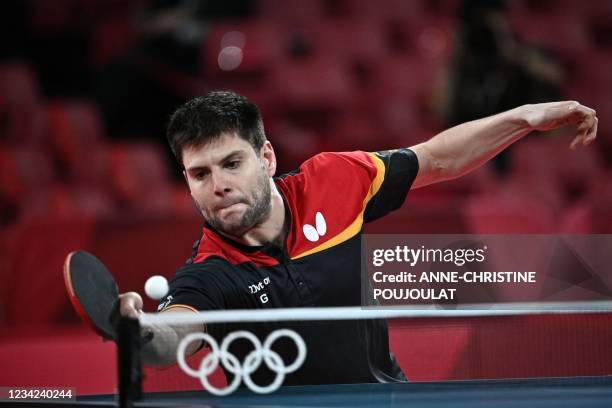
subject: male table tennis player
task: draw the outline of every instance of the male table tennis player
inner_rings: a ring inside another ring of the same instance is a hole
[[[160,311],[185,311],[293,307],[360,306],[361,292],[360,265],[360,240],[363,224],[381,217],[402,205],[409,190],[459,177],[479,167],[511,144],[535,130],[550,130],[566,125],[577,125],[577,135],[571,143],[572,148],[579,144],[588,145],[596,138],[598,120],[594,110],[573,101],[527,105],[451,128],[420,144],[391,151],[365,152],[321,153],[304,162],[296,171],[274,178],[277,160],[272,144],[267,140],[258,108],[244,97],[228,91],[220,91],[193,99],[178,109],[171,118],[167,132],[168,141],[184,172],[191,194],[205,221],[201,238],[194,247],[191,259],[179,269],[170,284],[170,292],[160,305]],[[300,330],[308,346],[308,357],[302,368],[287,377],[284,384],[347,383],[405,380],[403,373],[389,352],[387,326],[383,321],[315,323]],[[145,362],[155,365],[174,364],[177,342],[190,331],[204,330],[201,324],[190,327],[158,328],[154,331],[170,330],[172,337],[157,335],[145,347]],[[142,310],[142,299],[136,292],[121,294],[121,313],[134,316]],[[244,324],[239,328],[254,331],[274,329],[274,323],[266,327]],[[216,336],[228,330],[208,328]],[[194,353],[201,345],[191,344],[188,353]],[[249,347],[238,351],[243,358]]]

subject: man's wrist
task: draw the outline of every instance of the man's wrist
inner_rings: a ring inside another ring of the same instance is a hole
[[[507,112],[509,116],[509,120],[518,127],[527,131],[531,131],[536,129],[536,126],[542,115],[538,111],[533,104],[526,104],[513,109]]]

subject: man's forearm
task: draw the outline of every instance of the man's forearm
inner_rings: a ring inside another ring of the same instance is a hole
[[[551,130],[567,125],[575,125],[578,132],[570,146],[572,148],[580,144],[587,145],[596,138],[598,121],[595,111],[574,101],[564,101],[526,105],[492,116],[458,125],[435,136],[426,142],[411,147],[418,157],[419,163],[419,172],[413,184],[413,189],[437,182],[456,178],[479,167],[508,146],[534,130]]]
[[[511,144],[525,136],[533,130],[528,121],[529,106],[526,105],[492,116],[458,125],[442,132],[426,142],[429,151],[442,180],[452,179],[465,174],[481,166]]]

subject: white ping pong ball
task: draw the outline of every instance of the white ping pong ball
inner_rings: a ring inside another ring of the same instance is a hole
[[[146,295],[150,298],[155,300],[159,300],[166,296],[169,290],[168,282],[166,278],[160,275],[154,275],[149,278],[146,282],[144,287]]]

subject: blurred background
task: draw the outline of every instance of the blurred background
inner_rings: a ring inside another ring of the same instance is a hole
[[[189,256],[192,243],[198,238],[201,222],[165,142],[165,123],[173,110],[188,99],[214,89],[233,89],[256,102],[263,113],[267,134],[278,152],[280,173],[295,169],[302,161],[323,150],[379,150],[415,145],[452,125],[529,103],[573,98],[596,109],[600,118],[598,139],[590,147],[569,151],[573,130],[530,135],[488,165],[464,178],[411,192],[404,208],[365,228],[375,233],[612,233],[612,107],[612,1],[530,0],[497,1],[421,0],[200,0],[8,0],[0,2],[0,20],[5,31],[0,42],[0,366],[37,368],[6,370],[0,383],[15,385],[68,385],[91,374],[81,361],[95,361],[97,382],[88,381],[82,390],[107,393],[114,378],[113,345],[100,343],[81,326],[66,297],[60,270],[66,253],[79,248],[92,251],[113,270],[122,291],[142,289],[145,280],[156,273],[168,277]],[[412,367],[412,379],[459,378],[505,375],[497,365],[485,374],[473,367],[452,368],[429,361],[430,367]],[[423,345],[432,345],[431,337],[422,337]]]

